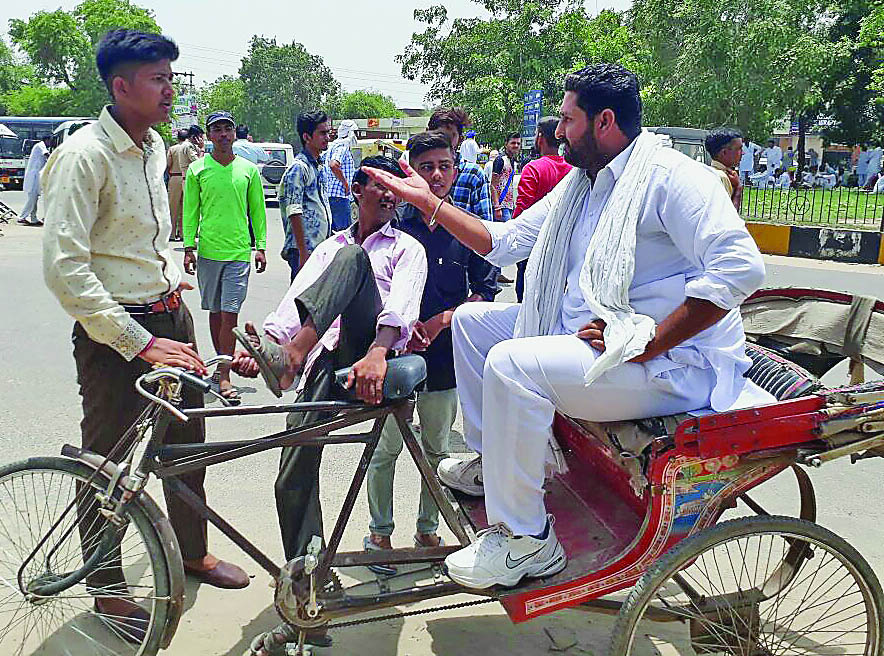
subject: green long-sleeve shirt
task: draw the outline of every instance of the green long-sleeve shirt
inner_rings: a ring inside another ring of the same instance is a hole
[[[251,245],[249,230],[249,218],[252,225],[257,249],[262,250],[266,249],[266,210],[260,174],[256,165],[237,155],[229,165],[223,167],[212,155],[208,154],[189,165],[186,177],[183,206],[184,247],[195,246],[195,237],[199,234],[198,254],[205,258],[220,261],[250,261]]]

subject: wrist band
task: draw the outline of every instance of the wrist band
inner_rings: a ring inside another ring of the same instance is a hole
[[[436,223],[436,216],[443,203],[445,199],[443,197],[439,202],[429,219],[428,224],[427,222],[428,227],[433,227]]]

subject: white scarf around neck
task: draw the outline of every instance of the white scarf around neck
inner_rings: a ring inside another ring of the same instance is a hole
[[[636,313],[629,304],[628,293],[635,269],[636,228],[648,189],[654,156],[667,140],[644,130],[636,139],[622,174],[617,180],[602,210],[588,246],[579,278],[581,291],[590,311],[607,324],[604,333],[605,348],[584,377],[587,387],[608,370],[641,354],[654,335],[655,323],[650,317]],[[585,206],[585,200],[592,187],[584,169],[574,168],[560,184],[566,185],[542,227],[527,263],[525,293],[515,328],[515,338],[553,334],[560,321],[567,277],[567,264],[570,240]]]

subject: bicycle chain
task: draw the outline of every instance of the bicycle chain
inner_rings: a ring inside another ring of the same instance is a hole
[[[329,624],[326,629],[333,629],[349,627],[370,623],[402,618],[431,613],[468,607],[497,601],[499,599],[492,597],[442,606],[438,606],[425,609],[393,613],[385,615]]]

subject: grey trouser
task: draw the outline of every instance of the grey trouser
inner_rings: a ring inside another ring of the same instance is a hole
[[[388,416],[376,450],[373,455],[367,474],[367,489],[371,521],[369,526],[371,533],[384,536],[391,536],[394,530],[393,509],[393,485],[396,461],[403,448],[403,438],[394,417]],[[419,438],[422,450],[432,470],[436,469],[440,461],[447,456],[450,432],[456,417],[457,399],[456,389],[427,392],[420,392],[417,397],[416,408],[420,422]],[[437,531],[439,509],[422,479],[417,524],[417,532],[421,534],[433,534]]]
[[[334,369],[350,366],[363,357],[376,336],[376,324],[382,305],[368,255],[359,245],[348,245],[338,251],[327,268],[314,283],[296,299],[302,322],[311,316],[319,335],[323,334],[337,317],[341,315],[341,329],[338,345],[334,351],[324,351],[313,364],[304,387],[295,402],[329,400],[342,397],[345,391],[334,383]],[[323,447],[283,447],[278,476],[275,483],[275,495],[285,555],[288,560],[305,554],[313,535],[323,536],[322,516],[319,494],[319,473]],[[328,418],[333,412],[309,412],[305,413],[289,413],[286,428],[291,429]]]

